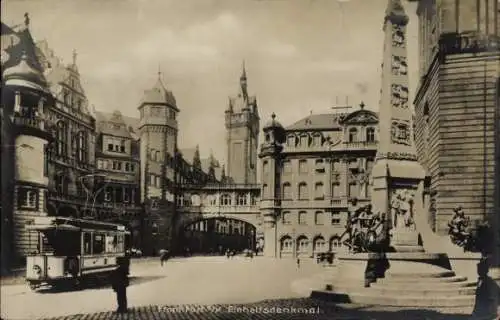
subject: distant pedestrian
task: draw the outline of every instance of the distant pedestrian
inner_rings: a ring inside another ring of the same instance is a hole
[[[165,262],[169,259],[169,251],[164,249],[163,249],[161,250],[160,251],[160,260],[161,266],[163,266]]]
[[[300,258],[297,258],[296,262],[297,266],[297,268],[300,268]]]
[[[230,251],[228,248],[226,251],[226,256],[228,260],[230,257]]]
[[[112,288],[116,292],[117,300],[117,306],[118,304],[117,311],[119,313],[127,313],[127,297],[126,290],[129,285],[129,280],[128,276],[129,272],[129,259],[125,257],[126,258],[118,258],[118,268],[114,270],[111,276]]]

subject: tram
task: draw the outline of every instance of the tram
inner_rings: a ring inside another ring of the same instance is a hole
[[[26,267],[26,280],[29,286],[33,290],[45,285],[56,286],[63,284],[71,284],[77,286],[89,278],[101,277],[106,276],[116,268],[121,260],[128,259],[126,254],[130,234],[123,225],[64,217],[36,217],[33,223],[26,226],[28,230],[34,231],[37,235],[37,252],[27,256]]]

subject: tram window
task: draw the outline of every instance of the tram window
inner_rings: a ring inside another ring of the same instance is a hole
[[[84,233],[84,254],[91,254],[91,234],[89,233]]]
[[[104,236],[101,234],[94,234],[93,245],[93,254],[102,254],[104,251],[105,247]]]
[[[106,247],[105,252],[108,253],[113,253],[117,252],[117,239],[116,241],[117,236],[109,235],[107,235],[106,238]]]
[[[124,240],[125,240],[123,235],[119,235],[115,237],[116,239],[116,252],[123,252],[124,250]]]

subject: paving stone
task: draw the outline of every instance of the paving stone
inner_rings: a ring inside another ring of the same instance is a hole
[[[256,320],[304,320],[308,319],[323,320],[379,320],[392,319],[396,320],[405,319],[415,320],[440,319],[453,320],[466,319],[470,316],[464,314],[466,310],[454,309],[447,310],[449,314],[416,309],[384,308],[371,306],[339,305],[305,298],[301,299],[269,300],[251,304],[223,305],[180,305],[158,306],[154,305],[135,308],[131,308],[127,314],[119,314],[111,311],[91,314],[81,314],[43,320],[96,320],[105,319],[116,320],[120,319],[134,320],[138,319],[151,320],[163,319],[168,320],[241,320],[245,319]]]

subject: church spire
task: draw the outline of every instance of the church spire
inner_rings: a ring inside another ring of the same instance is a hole
[[[223,182],[223,184],[227,182],[227,179],[225,171],[225,166],[223,163],[221,170],[221,175],[220,180],[222,184]]]
[[[199,145],[196,145],[195,154],[194,152],[193,161],[193,167],[198,168],[196,169],[201,169],[201,162],[199,149]]]
[[[243,59],[242,66],[242,73],[240,77],[240,85],[242,97],[243,97],[246,101],[248,97],[247,84],[247,78],[245,65],[245,61]]]

